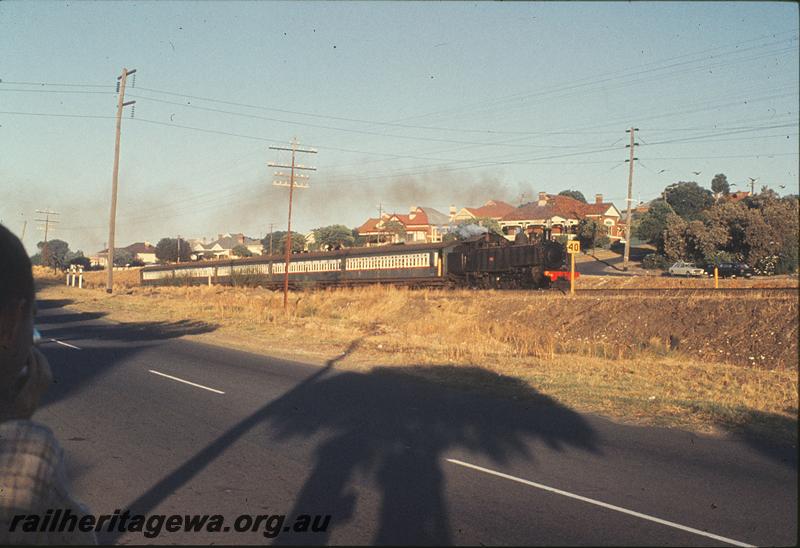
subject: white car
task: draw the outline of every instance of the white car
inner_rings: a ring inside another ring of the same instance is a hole
[[[671,276],[703,276],[706,274],[704,270],[695,266],[694,264],[681,261],[678,261],[670,267],[668,271]]]

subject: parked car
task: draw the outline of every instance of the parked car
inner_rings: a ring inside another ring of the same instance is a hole
[[[719,278],[720,277],[743,277],[748,278],[754,275],[754,270],[745,263],[731,262],[726,262],[717,264]],[[706,267],[705,272],[710,276],[714,276],[714,265],[712,264]]]
[[[705,272],[702,268],[696,267],[694,264],[681,261],[678,261],[671,266],[668,270],[669,274],[673,276],[704,276]]]

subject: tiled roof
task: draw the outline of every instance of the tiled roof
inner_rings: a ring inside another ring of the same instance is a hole
[[[382,220],[375,218],[366,219],[368,220],[356,229],[360,233],[381,232],[385,230],[376,226]]]
[[[532,202],[514,210],[502,218],[506,221],[548,219],[556,216],[567,219],[580,219],[587,215],[603,215],[609,208],[613,207],[613,203],[596,203],[588,204],[565,195],[547,195],[547,204],[541,206],[536,202]]]
[[[142,253],[155,253],[156,249],[155,247],[145,242],[136,242],[124,248],[124,249],[133,254]]]
[[[491,200],[482,206],[477,208],[464,208],[477,217],[501,218],[510,213],[517,208],[505,202],[495,200]]]

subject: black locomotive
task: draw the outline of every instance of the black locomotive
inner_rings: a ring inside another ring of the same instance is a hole
[[[417,286],[493,288],[543,288],[560,279],[568,279],[565,248],[563,244],[544,239],[529,245],[514,245],[501,236],[487,233],[466,240],[434,243],[387,245],[378,247],[352,248],[333,251],[293,254],[289,266],[289,283],[291,287],[354,285],[376,283]],[[268,287],[282,287],[285,265],[282,254],[238,259],[226,259],[144,267],[140,275],[142,285],[208,284],[257,285]]]

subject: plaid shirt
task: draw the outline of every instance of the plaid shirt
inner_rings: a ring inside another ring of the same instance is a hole
[[[0,544],[97,544],[94,532],[67,531],[61,532],[22,532],[24,520],[18,522],[14,532],[9,530],[15,515],[36,514],[42,520],[48,510],[68,509],[80,517],[89,511],[70,497],[68,490],[62,449],[51,431],[45,426],[27,420],[14,420],[0,423]]]

